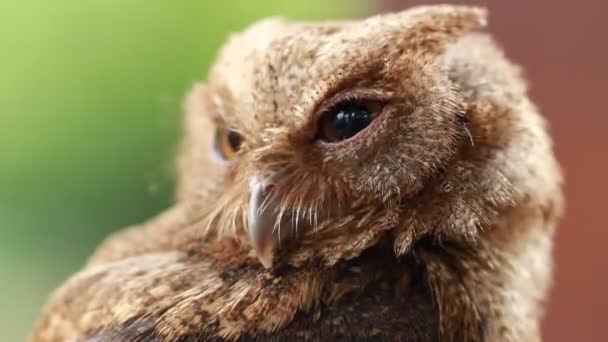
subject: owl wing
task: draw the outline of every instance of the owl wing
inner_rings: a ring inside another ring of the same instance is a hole
[[[380,298],[369,296],[360,297],[355,300],[348,298],[333,306],[325,308],[315,312],[299,313],[287,327],[277,332],[270,334],[244,334],[238,339],[242,341],[286,341],[303,340],[324,341],[347,340],[409,341],[424,342],[439,341],[436,314],[428,298],[421,293],[415,293],[408,296],[406,305],[396,307],[394,299],[388,297]],[[137,319],[117,327],[100,331],[86,341],[93,342],[132,341],[143,341],[160,342],[166,340],[157,333],[153,319]],[[223,340],[217,336],[211,336],[203,331],[193,331],[176,339],[176,342]]]
[[[83,340],[99,342],[104,341],[199,341],[231,339],[253,340],[334,339],[357,339],[366,338],[414,341],[437,341],[437,316],[430,295],[422,288],[411,288],[406,296],[396,300],[394,287],[377,275],[388,273],[384,269],[378,272],[378,261],[356,259],[345,265],[331,269],[308,266],[297,268],[291,267],[271,272],[263,268],[255,258],[233,241],[227,240],[208,245],[195,246],[189,251],[158,252],[139,255],[105,263],[93,264],[74,276],[53,295],[33,335],[33,342]]]

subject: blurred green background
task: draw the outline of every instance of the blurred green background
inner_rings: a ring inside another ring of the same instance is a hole
[[[47,295],[66,277],[77,270],[101,239],[113,230],[145,220],[169,205],[173,186],[172,160],[180,132],[181,105],[184,94],[195,81],[205,78],[205,73],[217,50],[229,32],[239,30],[256,19],[271,15],[279,15],[295,19],[317,19],[359,16],[368,11],[360,1],[231,1],[178,0],[172,1],[129,0],[56,1],[40,0],[1,0],[0,5],[0,306],[0,341],[19,341],[24,339]]]

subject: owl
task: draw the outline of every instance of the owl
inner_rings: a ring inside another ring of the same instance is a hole
[[[194,86],[187,100],[182,147],[178,157],[178,184],[175,205],[150,221],[111,235],[83,267],[52,295],[32,333],[31,341],[99,341],[320,340],[487,341],[540,341],[539,323],[551,278],[553,234],[562,210],[561,177],[545,122],[529,98],[519,67],[511,64],[489,36],[479,32],[485,24],[486,10],[472,7],[443,5],[420,7],[357,21],[313,23],[266,19],[229,38],[210,71],[207,82]]]

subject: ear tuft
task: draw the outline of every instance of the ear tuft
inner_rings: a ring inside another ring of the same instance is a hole
[[[409,21],[415,24],[422,24],[425,26],[434,26],[438,28],[465,32],[486,26],[487,22],[487,10],[481,7],[469,6],[447,5],[432,5],[428,6],[420,6],[412,8],[396,14],[396,16],[401,16],[405,22]]]
[[[465,6],[439,5],[437,6],[423,6],[415,8],[405,12],[405,24],[408,27],[405,33],[409,42],[408,45],[420,48],[426,52],[435,53],[442,51],[444,46],[450,42],[469,32],[486,26],[487,18],[487,12],[484,8]]]
[[[367,25],[381,27],[384,32],[384,36],[389,39],[395,44],[406,48],[411,51],[435,54],[441,53],[446,44],[469,32],[486,26],[487,18],[487,10],[479,7],[447,5],[432,5],[415,7],[402,12],[374,17],[367,21]]]

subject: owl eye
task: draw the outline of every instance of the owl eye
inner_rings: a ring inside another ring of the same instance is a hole
[[[373,121],[377,114],[378,106],[374,103],[364,103],[346,102],[348,103],[338,104],[321,116],[318,127],[318,138],[324,141],[331,142],[337,142],[351,138],[364,129]]]
[[[217,127],[215,132],[214,145],[216,153],[224,160],[228,161],[235,158],[240,147],[242,142],[242,138],[240,134],[233,130],[223,127]]]

